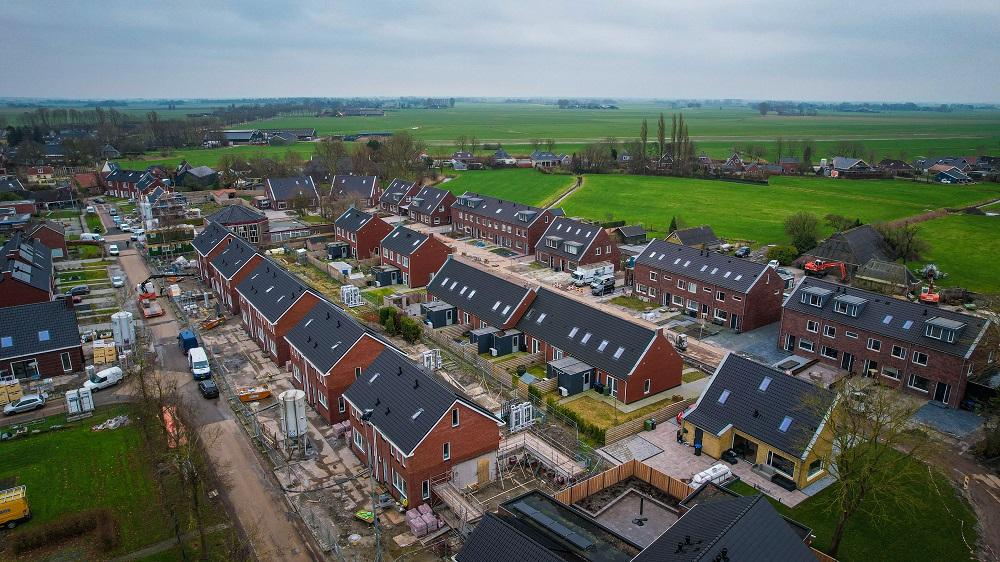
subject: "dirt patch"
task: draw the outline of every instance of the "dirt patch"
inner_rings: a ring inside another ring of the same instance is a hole
[[[636,491],[672,508],[676,507],[678,503],[676,499],[641,479],[631,477],[585,498],[574,505],[591,514],[596,514],[630,489]]]

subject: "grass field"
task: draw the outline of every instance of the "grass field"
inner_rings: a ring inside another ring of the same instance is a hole
[[[630,420],[642,418],[673,403],[673,399],[669,397],[630,412],[617,411],[615,407],[589,396],[583,396],[574,400],[564,403],[563,406],[577,414],[584,421],[602,429],[606,429]]]
[[[470,191],[531,205],[542,206],[552,202],[573,185],[575,177],[571,175],[545,174],[532,169],[508,169],[504,170],[456,172],[458,177],[438,185],[457,194]]]
[[[876,180],[852,181],[805,177],[775,177],[769,186],[764,186],[695,179],[601,175],[587,176],[584,186],[561,204],[568,214],[600,220],[624,220],[629,223],[641,223],[661,237],[674,216],[690,227],[709,223],[721,237],[753,240],[760,244],[785,242],[787,238],[783,230],[783,219],[800,209],[822,216],[829,213],[837,213],[869,223],[915,215],[930,209],[968,204],[1000,195],[1000,185],[982,184],[958,187],[897,180]]]
[[[996,294],[1000,293],[1000,264],[995,257],[1000,255],[1000,216],[964,215],[949,215],[919,224],[920,232],[931,246],[927,261],[937,264],[949,276],[940,283],[947,286],[959,286],[975,291]]]

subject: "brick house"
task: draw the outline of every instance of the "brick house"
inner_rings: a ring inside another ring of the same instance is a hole
[[[301,203],[307,208],[315,208],[318,204],[318,193],[311,176],[295,176],[297,177],[273,178],[267,178],[264,188],[266,196],[270,202],[270,208],[277,210],[292,209]]]
[[[0,248],[0,298],[0,307],[6,307],[51,301],[54,296],[54,272],[50,249],[40,241],[29,237],[20,231],[16,231]]]
[[[433,492],[432,484],[446,480],[459,489],[474,485],[483,485],[495,479],[501,426],[504,422],[415,364],[394,348],[386,348],[344,393],[352,425],[351,449],[361,461],[373,468],[375,479],[381,483],[400,501],[406,499],[410,508],[431,500]]]
[[[330,424],[340,423],[348,418],[344,393],[347,389],[387,346],[377,335],[364,327],[338,307],[326,301],[320,301],[285,337],[290,347],[293,386],[305,392],[308,403]]]
[[[35,379],[61,376],[68,373],[82,371],[85,363],[78,325],[72,302],[67,299],[11,306],[0,307],[0,372],[12,373],[17,379]]]
[[[250,207],[239,204],[228,204],[218,211],[206,217],[206,222],[216,223],[227,228],[234,234],[254,245],[258,245],[269,240],[267,215]]]
[[[335,220],[335,236],[336,240],[345,242],[351,246],[351,256],[356,259],[363,260],[379,255],[381,242],[394,228],[381,218],[352,207]]]
[[[66,242],[65,228],[60,222],[52,221],[45,221],[35,226],[30,232],[29,236],[42,242],[51,252],[51,256],[53,260],[64,258],[68,255],[68,248]]]
[[[233,236],[224,250],[211,260],[209,267],[209,283],[222,303],[234,314],[240,313],[239,298],[235,288],[265,259],[248,242],[239,237]]]
[[[538,208],[471,192],[466,192],[457,198],[452,207],[452,231],[490,242],[524,255],[534,254],[536,245],[555,216],[561,215],[562,211]]]
[[[100,176],[105,193],[112,196],[129,199],[136,199],[151,192],[158,187],[166,187],[161,179],[151,172],[142,170],[128,170],[120,168],[118,164],[113,162],[107,162],[102,169]]]
[[[621,267],[621,255],[617,244],[605,230],[598,225],[590,224],[566,217],[556,217],[549,226],[535,246],[535,261],[557,271],[574,271],[578,266],[603,262],[611,262],[617,271]]]
[[[800,281],[783,305],[778,345],[782,349],[853,373],[880,378],[880,382],[956,408],[965,396],[967,380],[995,368],[1000,349],[1000,342],[987,319],[894,298],[877,293],[810,278]]]
[[[501,330],[512,330],[535,298],[535,291],[524,287],[459,260],[456,256],[451,254],[427,286],[428,297],[452,305],[450,322],[445,321],[445,325],[453,323],[466,325],[473,329],[492,327]]]
[[[384,237],[380,245],[380,258],[382,266],[393,266],[399,269],[401,276],[401,282],[411,288],[423,287],[429,282],[433,274],[440,269],[453,249],[432,234],[421,233],[402,226],[397,226],[394,230]]]
[[[634,290],[637,297],[660,306],[676,306],[690,316],[707,315],[707,321],[738,331],[749,331],[778,321],[781,316],[784,282],[775,269],[766,265],[714,252],[654,239],[635,260],[634,277]]]
[[[22,172],[26,179],[29,185],[48,187],[54,187],[56,183],[54,167],[45,165],[47,166],[36,166],[25,168]]]
[[[409,203],[419,190],[419,184],[396,178],[382,191],[378,201],[378,206],[381,211],[397,215],[406,215]]]
[[[192,245],[195,249],[200,277],[205,282],[210,281],[212,270],[210,263],[215,257],[225,250],[233,236],[227,228],[213,221],[208,221],[204,229],[192,240]]]
[[[333,176],[329,196],[336,200],[344,200],[344,199],[361,201],[370,208],[376,206],[382,193],[377,176],[338,175]]]
[[[553,362],[571,356],[590,368],[578,371],[586,378],[582,381],[584,390],[598,385],[609,388],[610,395],[627,404],[681,385],[682,359],[664,333],[594,307],[570,297],[542,287],[515,327],[526,335],[527,351],[533,353],[542,352],[546,361]]]
[[[257,266],[236,288],[243,326],[248,335],[263,349],[276,365],[283,366],[289,359],[289,346],[285,336],[321,299],[312,291],[295,277],[277,264],[268,259],[263,259]]]
[[[456,199],[454,194],[449,191],[433,187],[423,187],[411,200],[409,208],[409,216],[414,220],[427,225],[436,226],[450,223],[452,219],[451,207]]]

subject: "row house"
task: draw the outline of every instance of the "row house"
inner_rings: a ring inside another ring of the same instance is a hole
[[[542,287],[515,327],[526,335],[527,351],[534,353],[543,353],[546,361],[557,370],[565,368],[564,358],[575,359],[570,379],[565,381],[560,376],[560,386],[577,390],[598,389],[624,403],[631,403],[681,385],[682,359],[664,333],[594,307],[584,302]]]
[[[41,241],[30,237],[21,231],[16,231],[0,248],[0,307],[6,307],[51,301],[55,294],[55,281],[51,250]]]
[[[71,299],[37,302],[0,308],[0,374],[10,374],[19,379],[35,380],[60,376],[70,373],[83,371],[85,364],[78,323]]]
[[[452,231],[482,240],[486,240],[498,246],[506,248],[523,255],[528,255],[534,253],[536,245],[555,217],[562,214],[561,210],[542,209],[471,192],[466,192],[457,198],[452,207]]]
[[[414,507],[433,500],[435,483],[446,482],[459,489],[474,485],[484,485],[496,478],[497,454],[503,421],[420,367],[394,348],[387,348],[361,373],[344,394],[352,430],[351,449],[373,472],[374,478],[385,486],[396,499]]]
[[[52,187],[56,186],[55,171],[52,166],[35,166],[22,169],[22,174],[26,177],[27,181],[30,185],[48,187]]]
[[[297,177],[269,178],[265,181],[265,194],[272,209],[281,210],[300,208],[315,208],[318,204],[318,193],[312,178],[308,176],[295,176]]]
[[[334,175],[331,184],[330,197],[336,200],[355,200],[363,202],[366,206],[373,207],[377,205],[382,193],[377,176],[343,175]]]
[[[382,266],[397,268],[400,275],[398,281],[411,288],[423,287],[428,283],[435,272],[439,270],[453,249],[432,234],[421,233],[403,226],[397,226],[392,232],[384,237],[380,245],[380,257]]]
[[[234,234],[254,245],[265,243],[269,240],[268,231],[268,220],[265,214],[253,208],[239,204],[230,204],[206,217],[206,222],[215,223],[225,227]]]
[[[191,244],[195,249],[199,274],[202,281],[207,283],[210,279],[212,271],[210,264],[214,258],[226,249],[233,235],[226,227],[213,221],[208,221],[205,227],[194,239]]]
[[[151,192],[158,187],[162,188],[166,186],[162,179],[148,171],[131,170],[121,169],[117,163],[107,162],[100,173],[101,181],[106,194],[116,197],[135,200]]]
[[[784,281],[773,267],[714,252],[654,239],[636,259],[634,271],[634,291],[637,297],[659,306],[676,307],[693,317],[701,317],[716,324],[737,331],[748,331],[776,322],[780,319],[783,299]]]
[[[305,392],[307,401],[329,424],[336,424],[348,419],[346,403],[343,394],[347,389],[387,346],[380,337],[357,322],[338,307],[326,301],[320,301],[285,337],[289,344],[292,367],[292,382],[295,387]]]
[[[423,187],[412,199],[409,206],[409,215],[413,220],[427,225],[436,226],[450,223],[452,219],[451,209],[456,198],[454,194],[449,191],[433,187]]]
[[[68,247],[66,243],[66,237],[65,226],[60,222],[47,220],[38,224],[30,230],[29,235],[32,239],[36,239],[50,249],[52,260],[64,258],[68,255]]]
[[[419,191],[419,185],[415,182],[410,182],[402,179],[396,178],[382,191],[378,201],[378,206],[381,211],[395,215],[406,215],[408,207],[412,199]]]
[[[347,210],[335,220],[335,239],[347,243],[351,249],[351,257],[361,260],[369,259],[380,254],[380,243],[394,228],[379,217],[353,207]]]
[[[321,299],[316,294],[289,272],[265,257],[257,266],[236,288],[242,321],[245,330],[251,337],[277,365],[282,366],[289,360],[289,347],[285,336]]]
[[[264,259],[248,242],[241,238],[234,235],[224,249],[209,262],[209,283],[216,293],[220,301],[228,308],[231,313],[236,314],[240,313],[239,298],[236,288],[247,276],[251,274]]]
[[[783,305],[778,346],[787,351],[850,372],[878,378],[883,382],[915,395],[957,408],[965,394],[968,379],[996,368],[999,341],[995,330],[990,329],[990,320],[811,278],[800,281]]]
[[[617,270],[620,266],[621,255],[617,244],[605,230],[598,225],[584,223],[578,220],[565,217],[556,217],[549,226],[535,246],[535,261],[545,265],[556,271],[574,271],[578,266],[603,262],[611,262]]]
[[[493,328],[506,331],[514,329],[518,321],[534,299],[535,291],[502,278],[464,262],[451,255],[427,286],[428,297],[432,299],[428,320],[434,328],[454,324],[461,324],[473,329]],[[448,307],[433,306],[435,302],[447,303]],[[520,349],[524,343],[519,340],[514,347]]]

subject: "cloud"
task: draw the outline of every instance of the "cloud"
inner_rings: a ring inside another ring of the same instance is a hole
[[[878,3],[774,0],[766,2],[697,0],[600,2],[574,1],[477,3],[448,0],[426,3],[387,0],[274,2],[266,1],[180,1],[161,4],[113,0],[99,3],[9,0],[4,4],[6,77],[0,95],[80,98],[342,96],[366,95],[581,96],[684,98],[752,98],[842,100],[995,101],[1000,75],[993,71],[1000,60],[1000,3],[960,0],[943,6],[923,0],[889,0]]]

